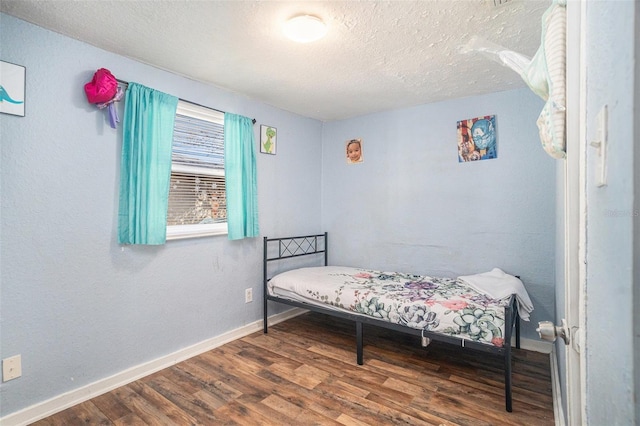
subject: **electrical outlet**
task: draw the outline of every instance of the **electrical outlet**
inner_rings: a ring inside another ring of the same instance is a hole
[[[252,288],[247,288],[245,291],[245,303],[249,303],[253,301],[252,290]]]
[[[2,370],[3,374],[2,381],[5,382],[10,380],[15,379],[21,376],[21,355],[16,355],[11,357],[7,358],[2,361]]]

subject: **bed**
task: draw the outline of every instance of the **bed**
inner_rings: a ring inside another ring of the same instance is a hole
[[[526,320],[533,307],[520,280],[497,269],[487,273],[455,278],[441,278],[394,272],[387,272],[356,268],[328,265],[328,233],[293,237],[273,238],[264,237],[263,273],[264,277],[264,333],[268,333],[268,301],[277,302],[354,321],[356,332],[356,362],[363,366],[363,324],[369,324],[417,336],[425,347],[433,340],[440,341],[497,355],[504,358],[505,405],[508,412],[512,412],[511,340],[515,330],[515,346],[520,347],[520,311]],[[313,266],[309,266],[309,255],[317,258],[310,261]],[[493,286],[487,292],[486,285]]]

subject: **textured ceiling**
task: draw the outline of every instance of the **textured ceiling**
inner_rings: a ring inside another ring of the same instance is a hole
[[[541,17],[551,1],[539,0],[510,0],[496,7],[493,0],[357,1],[184,1],[172,0],[138,1],[0,0],[0,11],[101,48],[187,77],[223,88],[301,115],[327,121],[352,117],[369,113],[522,87],[524,83],[516,73],[479,54],[463,54],[458,51],[472,36],[476,35],[531,57],[540,43]],[[299,14],[312,14],[324,20],[329,26],[328,36],[314,43],[297,44],[283,37],[281,27],[284,20]]]

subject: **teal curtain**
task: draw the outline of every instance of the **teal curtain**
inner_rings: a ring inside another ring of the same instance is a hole
[[[157,245],[166,243],[166,225],[171,167],[171,152],[174,124],[178,98],[135,83],[130,83],[126,91],[123,124],[123,141],[121,161],[119,205],[118,238],[120,244],[138,244]]]
[[[226,182],[228,239],[233,240],[259,236],[259,231],[257,201],[257,183],[256,160],[253,125],[252,120],[246,117],[225,112],[224,128],[225,152],[225,178]]]

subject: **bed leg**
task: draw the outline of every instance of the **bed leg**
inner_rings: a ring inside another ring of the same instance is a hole
[[[511,354],[511,348],[510,344],[507,344],[505,354],[505,394],[506,412],[512,412],[512,377]]]
[[[357,355],[357,364],[359,365],[363,365],[363,326],[362,322],[358,321],[356,321],[356,333]]]
[[[521,348],[520,343],[520,318],[518,313],[516,313],[515,325],[516,341],[516,348],[520,349]]]
[[[268,249],[268,239],[266,235],[263,238],[263,331],[266,335],[268,331],[268,321],[267,323],[268,315],[267,307],[268,299],[267,301],[268,291],[268,266],[267,268],[268,260],[268,255],[267,257]]]
[[[267,334],[268,332],[268,321],[267,304],[267,300],[265,296],[264,300],[263,313],[263,330],[264,334]]]

